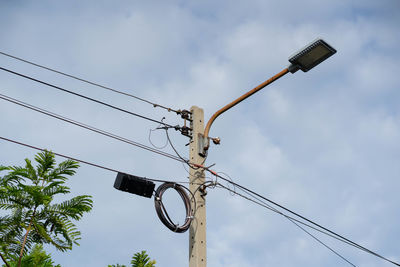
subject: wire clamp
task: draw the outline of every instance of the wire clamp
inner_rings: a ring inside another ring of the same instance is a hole
[[[187,110],[182,110],[180,113],[182,119],[190,121],[192,121],[191,117],[190,119],[191,112]]]

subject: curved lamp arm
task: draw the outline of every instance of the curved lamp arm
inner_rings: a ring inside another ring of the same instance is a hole
[[[208,150],[209,146],[209,142],[208,135],[212,124],[216,118],[229,109],[247,98],[265,87],[283,76],[289,72],[289,68],[286,68],[274,76],[267,80],[248,92],[243,95],[237,99],[228,104],[219,110],[214,114],[212,116],[207,123],[205,128],[204,135],[204,142],[207,144],[204,144],[204,150]]]
[[[294,73],[299,69],[306,72],[313,68],[337,52],[336,50],[322,39],[316,39],[316,40],[296,53],[291,57],[289,58],[290,66],[274,76],[259,85],[253,89],[227,105],[222,108],[215,113],[210,119],[207,124],[205,128],[204,135],[202,135],[202,142],[198,145],[202,147],[199,154],[204,157],[206,156],[209,145],[209,138],[208,136],[210,128],[215,119],[220,115],[229,109],[276,80],[283,76],[289,72]]]

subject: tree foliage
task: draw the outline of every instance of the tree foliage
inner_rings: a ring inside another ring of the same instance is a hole
[[[60,251],[70,250],[74,244],[79,246],[80,232],[75,225],[74,221],[80,220],[85,212],[89,212],[92,208],[91,196],[85,195],[77,196],[59,203],[54,203],[54,198],[59,195],[64,195],[71,192],[65,184],[69,176],[73,176],[79,166],[77,162],[70,160],[63,161],[57,167],[54,154],[48,151],[44,151],[35,155],[36,168],[29,159],[25,159],[25,166],[0,167],[0,171],[9,171],[6,175],[0,178],[0,209],[6,210],[10,213],[0,217],[0,256],[8,267],[7,261],[14,262],[16,258],[20,267],[22,258],[35,244],[50,244]]]
[[[149,256],[146,253],[146,251],[143,251],[139,253],[135,253],[131,261],[132,267],[154,267],[156,263],[156,261],[154,260],[150,260]]]
[[[131,265],[133,267],[155,267],[156,261],[154,260],[150,260],[149,256],[147,255],[146,251],[141,251],[139,254],[139,252],[134,254],[133,258],[132,256]],[[126,267],[126,265],[122,265],[119,264],[115,265],[108,265],[108,267]]]
[[[21,264],[22,267],[62,267],[59,265],[54,265],[54,263],[51,258],[50,254],[48,254],[44,251],[43,246],[44,245],[39,244],[35,244],[37,245],[34,245],[29,254],[26,255],[22,257]],[[15,267],[18,265],[18,261],[13,261],[15,262],[10,262],[8,263],[10,267]],[[7,266],[3,265],[3,267]]]

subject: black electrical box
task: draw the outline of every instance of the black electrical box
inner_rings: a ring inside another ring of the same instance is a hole
[[[114,184],[114,188],[123,191],[135,194],[149,198],[152,196],[155,186],[156,185],[152,182],[143,178],[123,173],[118,173]]]

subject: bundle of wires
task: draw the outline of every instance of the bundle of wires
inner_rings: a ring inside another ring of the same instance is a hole
[[[155,193],[155,208],[158,216],[162,223],[172,231],[178,233],[182,233],[188,230],[193,219],[193,211],[191,205],[191,201],[186,191],[186,190],[190,192],[187,188],[181,185],[174,183],[167,182],[160,185],[157,189]],[[162,201],[163,194],[168,188],[173,188],[178,192],[184,203],[186,212],[186,218],[184,224],[180,226],[172,221],[168,214]]]

